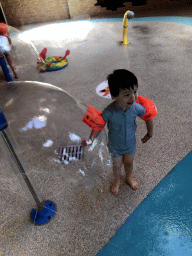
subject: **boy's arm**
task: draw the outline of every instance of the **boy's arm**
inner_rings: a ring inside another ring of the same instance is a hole
[[[8,33],[6,33],[5,38],[6,36],[10,45],[12,44],[12,42],[10,36],[9,37]]]
[[[152,137],[153,133],[153,120],[151,119],[152,120],[145,121],[147,129],[147,133],[149,137]]]
[[[95,138],[97,138],[100,133],[103,129],[106,123],[103,119],[104,124],[103,122],[101,130],[97,131],[92,129],[91,133],[88,140],[86,140],[86,144],[88,145],[92,144]]]
[[[8,33],[4,36],[6,36],[10,45],[13,50],[15,50],[15,46],[13,46],[10,36],[9,37]]]
[[[98,131],[96,131],[92,129],[90,136],[88,140],[83,139],[81,143],[82,146],[89,145],[91,145],[92,144],[94,139],[99,135],[102,130]]]
[[[102,130],[98,131],[92,130],[89,138],[90,139],[93,141],[100,133]]]
[[[86,122],[87,121],[83,119],[82,121],[86,123],[87,124],[92,128],[91,135],[90,133],[89,139],[85,139],[87,140],[83,139],[81,142],[82,147],[83,146],[86,145],[90,145],[92,144],[94,139],[97,138],[100,133],[103,129],[106,123],[107,122],[103,119],[99,120],[98,119],[98,126],[96,122],[97,122],[97,120],[94,120],[94,117],[93,120],[94,124],[95,122],[97,129],[101,129],[98,131],[94,130],[93,127],[95,127],[91,125]]]

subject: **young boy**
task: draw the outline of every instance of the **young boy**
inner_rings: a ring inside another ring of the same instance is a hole
[[[132,176],[133,164],[134,157],[136,150],[136,139],[135,134],[137,126],[135,120],[137,116],[143,116],[146,112],[145,108],[141,105],[135,102],[138,96],[138,82],[136,76],[131,72],[127,70],[123,69],[116,70],[107,77],[110,91],[112,99],[116,100],[109,105],[105,108],[101,115],[104,120],[107,124],[109,130],[108,137],[108,143],[107,145],[112,158],[114,178],[114,182],[111,186],[111,191],[114,195],[118,194],[120,183],[120,178],[121,168],[123,164],[126,175],[126,183],[134,190],[138,189],[138,184]],[[153,123],[152,119],[146,122],[147,133],[141,141],[145,143],[152,137],[153,129]],[[100,132],[92,130],[89,140],[91,143],[98,136]],[[89,145],[88,140],[83,140],[81,145]]]
[[[11,39],[8,34],[7,29],[7,24],[1,23],[0,24],[0,57],[4,57],[2,56],[4,55],[6,59],[14,74],[15,78],[19,78],[13,66],[11,58],[9,53],[11,49],[15,50],[15,48],[12,44]]]

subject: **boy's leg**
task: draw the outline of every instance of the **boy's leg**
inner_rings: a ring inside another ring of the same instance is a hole
[[[6,58],[8,63],[12,70],[15,76],[15,78],[19,78],[19,77],[16,72],[13,66],[11,58],[9,54],[7,53],[8,54],[4,54]]]
[[[113,165],[113,167],[114,181],[111,187],[111,192],[116,195],[117,194],[118,194],[120,183],[120,176],[121,170],[123,163],[123,156],[119,156],[121,157],[114,158],[112,159]]]
[[[123,154],[124,170],[125,168],[126,177],[126,181],[130,186],[133,190],[136,190],[138,188],[138,184],[132,177],[133,165],[134,155],[136,154],[125,154],[124,156]]]

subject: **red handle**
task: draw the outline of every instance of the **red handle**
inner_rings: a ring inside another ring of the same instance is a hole
[[[71,54],[70,53],[70,51],[71,50],[67,49],[64,57],[63,56],[63,60],[65,60],[67,55]]]

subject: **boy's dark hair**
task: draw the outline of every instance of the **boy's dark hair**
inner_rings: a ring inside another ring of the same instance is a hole
[[[120,89],[130,89],[130,86],[133,90],[134,89],[134,85],[138,87],[138,81],[135,75],[131,72],[127,70],[123,69],[117,69],[119,70],[114,70],[112,74],[109,74],[107,78],[110,92],[112,96],[116,97],[119,95]]]

